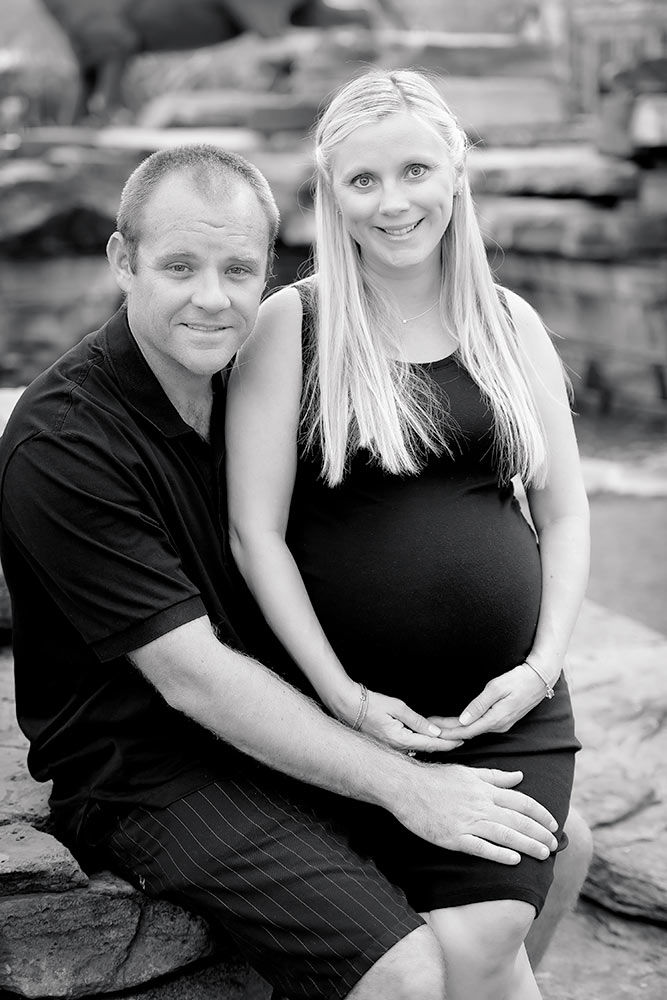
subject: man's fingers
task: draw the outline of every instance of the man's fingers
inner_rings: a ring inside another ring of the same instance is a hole
[[[523,780],[523,773],[520,771],[506,771],[494,768],[475,768],[474,771],[477,776],[488,782],[501,788],[511,789]]]
[[[496,818],[519,833],[544,846],[551,852],[557,850],[558,842],[552,833],[542,824],[525,815],[512,810],[501,809]]]
[[[513,789],[510,785],[506,785],[496,794],[495,799],[496,804],[505,808],[529,817],[548,830],[555,832],[558,828],[558,822],[547,809],[531,797]]]
[[[487,820],[482,820],[475,825],[476,835],[489,842],[507,849],[542,860],[548,858],[551,852],[545,844],[503,823]]]
[[[519,863],[521,859],[521,855],[515,851],[495,844],[473,835],[467,834],[461,837],[460,844],[457,849],[464,853],[469,854],[507,865],[515,865]]]

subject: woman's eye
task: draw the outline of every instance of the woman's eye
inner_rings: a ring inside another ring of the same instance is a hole
[[[412,164],[408,167],[407,172],[408,176],[412,178],[417,178],[421,177],[426,173],[427,169],[425,165],[421,164]]]
[[[364,189],[369,187],[372,183],[372,179],[370,175],[366,174],[362,174],[355,177],[352,181],[352,185],[358,188]]]

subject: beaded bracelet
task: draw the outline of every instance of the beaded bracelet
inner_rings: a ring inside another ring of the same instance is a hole
[[[359,731],[365,719],[368,709],[368,688],[363,684],[359,684],[361,695],[361,699],[356,718],[352,726],[352,730]]]
[[[545,697],[548,699],[552,699],[555,693],[553,688],[538,669],[527,659],[524,659],[524,663],[537,675],[544,685],[546,689]]]

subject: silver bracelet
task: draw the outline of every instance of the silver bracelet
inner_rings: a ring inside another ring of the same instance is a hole
[[[552,699],[555,693],[553,688],[545,678],[539,669],[534,666],[526,657],[523,662],[537,675],[544,685],[546,689],[545,697],[548,699]]]
[[[359,685],[361,694],[361,699],[357,715],[351,729],[359,731],[365,719],[368,709],[368,690],[366,686],[360,683]]]

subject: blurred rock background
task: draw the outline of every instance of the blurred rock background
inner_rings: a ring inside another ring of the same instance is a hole
[[[1,0],[0,22],[0,430],[22,386],[109,315],[119,301],[103,255],[124,178],[146,153],[173,142],[212,141],[242,153],[262,168],[274,188],[283,216],[275,282],[289,282],[307,263],[312,239],[310,130],[320,105],[337,85],[371,64],[424,68],[438,74],[440,85],[476,145],[470,155],[471,178],[491,260],[500,281],[527,296],[552,330],[573,382],[577,428],[592,505],[593,565],[590,589],[570,658],[582,742],[576,799],[594,829],[597,852],[579,911],[565,924],[539,975],[546,1000],[621,1000],[667,996],[667,794],[662,770],[667,748],[667,564],[664,557],[667,515],[667,4],[660,0],[337,0],[325,9],[319,0],[189,0]],[[33,783],[25,770],[25,741],[14,724],[9,646],[0,657],[0,996],[91,996],[121,989],[127,997],[265,997],[266,990],[241,962],[220,951],[199,921],[164,905],[150,903],[124,883],[101,874],[89,878],[48,834],[47,791]],[[11,638],[8,595],[0,588],[0,639]],[[170,52],[206,40],[217,44]]]

